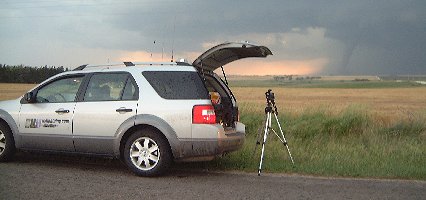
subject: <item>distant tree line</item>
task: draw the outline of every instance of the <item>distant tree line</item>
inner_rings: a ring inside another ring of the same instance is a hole
[[[53,66],[35,67],[21,65],[13,66],[4,64],[0,64],[0,83],[39,83],[45,80],[50,77],[62,72],[69,71],[62,66],[58,67]]]
[[[308,80],[321,79],[321,77],[312,77],[306,76],[306,77],[295,75],[284,75],[282,76],[275,76],[273,77],[275,81],[284,81],[301,80]]]

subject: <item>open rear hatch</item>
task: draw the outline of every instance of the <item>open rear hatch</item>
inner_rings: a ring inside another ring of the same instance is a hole
[[[227,43],[220,44],[208,50],[199,56],[192,64],[195,67],[201,70],[212,71],[216,70],[216,69],[236,60],[253,57],[266,57],[273,54],[268,48],[264,46],[260,46],[249,43],[245,43],[225,42]]]
[[[227,42],[213,47],[202,54],[191,64],[196,67],[205,81],[206,86],[211,96],[213,105],[214,105],[217,118],[217,122],[223,124],[224,127],[234,127],[235,123],[238,119],[238,109],[236,100],[231,91],[227,85],[226,77],[223,66],[229,63],[243,58],[262,57],[266,57],[273,54],[267,47],[255,45],[247,42],[238,43],[232,42]],[[212,71],[222,67],[222,71],[225,78],[225,82]]]

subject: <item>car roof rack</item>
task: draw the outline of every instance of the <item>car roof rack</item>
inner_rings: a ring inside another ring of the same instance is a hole
[[[186,62],[178,61],[176,62],[127,62],[111,64],[97,65],[93,65],[85,64],[78,67],[73,70],[74,71],[79,71],[94,67],[103,67],[107,68],[112,67],[123,67],[123,63],[125,67],[138,66],[151,66],[155,65],[166,66],[190,66],[192,65]]]
[[[77,71],[82,70],[89,64],[84,64],[86,65],[82,65],[74,69],[73,71]]]

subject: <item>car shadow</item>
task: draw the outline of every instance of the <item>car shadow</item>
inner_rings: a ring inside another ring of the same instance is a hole
[[[71,170],[94,170],[101,169],[109,173],[114,173],[129,176],[137,176],[127,169],[126,165],[118,159],[116,159],[105,157],[96,157],[83,155],[63,154],[44,152],[17,152],[14,157],[10,162],[21,165],[35,165],[47,167],[68,168]],[[184,163],[177,162],[172,164],[168,171],[160,177],[175,177],[180,178],[191,177],[214,176],[220,176],[225,174],[208,167],[208,162]]]

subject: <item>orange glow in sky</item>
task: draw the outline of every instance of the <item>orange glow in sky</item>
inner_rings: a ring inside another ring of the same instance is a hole
[[[322,70],[324,66],[328,63],[327,59],[301,60],[292,60],[272,61],[268,61],[267,58],[251,58],[243,60],[234,62],[224,66],[227,74],[238,75],[311,75],[316,74]]]
[[[321,58],[309,60],[280,60],[268,61],[268,58],[250,58],[236,61],[224,66],[226,73],[230,75],[311,75],[316,74],[321,71],[328,62],[327,58]],[[156,53],[152,54],[144,51],[137,51],[135,52],[124,52],[116,59],[121,62],[125,61],[138,62],[170,62],[171,56],[167,54]],[[188,56],[194,59],[202,53],[193,53],[187,53],[187,57]],[[175,59],[179,59],[176,56]],[[194,60],[190,60],[191,63]]]
[[[133,62],[170,62],[171,58],[171,56],[167,54],[155,53],[151,53],[144,51],[136,51],[132,52],[124,52],[117,58],[118,62],[122,62],[126,61]]]

